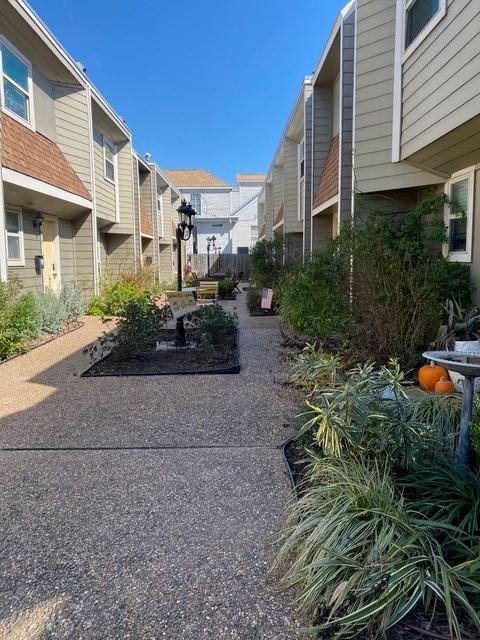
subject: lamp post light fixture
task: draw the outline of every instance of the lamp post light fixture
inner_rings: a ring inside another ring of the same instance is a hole
[[[43,215],[39,212],[38,212],[32,222],[33,228],[40,234],[44,220],[44,219]]]
[[[213,250],[215,254],[216,252],[216,237],[214,236],[209,236],[211,237],[207,237],[207,274],[209,278],[210,276],[210,251]]]
[[[182,200],[181,204],[177,211],[179,215],[179,221],[176,230],[177,254],[177,291],[182,292],[182,269],[181,246],[182,241],[187,241],[190,239],[194,225],[193,221],[196,213],[190,203],[187,204],[186,200]],[[176,327],[175,346],[186,346],[185,330],[184,325],[184,318],[182,316],[176,319]]]

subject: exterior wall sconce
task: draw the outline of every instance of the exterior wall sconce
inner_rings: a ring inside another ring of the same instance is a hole
[[[39,212],[38,212],[33,220],[33,228],[40,234],[44,219],[43,215]]]

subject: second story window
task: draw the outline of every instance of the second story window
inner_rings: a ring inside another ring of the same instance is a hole
[[[103,135],[104,162],[104,175],[106,179],[114,183],[116,182],[116,146],[112,143]]]
[[[298,152],[298,157],[299,177],[300,179],[304,178],[305,172],[305,146],[304,141],[303,139],[299,145]]]
[[[159,186],[157,186],[156,195],[156,201],[157,211],[161,213],[163,210],[163,205],[162,188]]]
[[[2,75],[1,78],[1,95],[3,107],[15,117],[20,120],[32,124],[32,115],[31,96],[32,92],[31,73],[31,65],[25,58],[3,39],[0,39],[0,63]]]
[[[406,32],[405,49],[411,45],[430,22],[439,12],[441,8],[441,0],[407,0],[406,5]]]
[[[202,207],[201,198],[201,194],[196,193],[192,193],[190,201],[193,208],[196,212],[197,215],[201,215],[201,205]]]

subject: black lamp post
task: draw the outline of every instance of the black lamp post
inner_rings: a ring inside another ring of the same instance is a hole
[[[215,251],[216,236],[212,236],[211,237],[207,237],[207,274],[209,278],[210,276],[210,252],[213,248],[214,253]]]
[[[182,200],[181,204],[177,211],[179,215],[179,221],[176,230],[177,254],[177,291],[182,292],[182,270],[181,247],[181,241],[189,241],[194,225],[193,220],[196,213],[191,204],[187,204],[185,200]],[[176,319],[176,329],[175,346],[185,346],[186,342],[183,316]]]

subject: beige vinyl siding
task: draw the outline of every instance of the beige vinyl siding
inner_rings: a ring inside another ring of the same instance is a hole
[[[313,130],[313,93],[311,85],[304,85],[304,132],[305,154],[305,165],[304,176],[305,174],[304,193],[304,256],[308,256],[311,248],[312,228],[311,211],[312,213],[312,159],[313,137],[312,128]]]
[[[332,238],[333,232],[333,228],[334,219],[336,220],[332,214],[331,209],[328,210],[316,215],[312,219],[312,251],[314,252],[324,248]]]
[[[356,111],[355,134],[355,165],[356,189],[361,192],[368,192],[432,184],[440,179],[404,163],[392,163],[393,103],[393,91],[394,77],[396,0],[358,0],[357,9]]]
[[[93,232],[93,213],[87,213],[76,218],[73,222],[74,245],[75,259],[76,280],[78,284],[82,284],[89,291],[93,291],[93,285],[95,265],[95,259],[92,236]]]
[[[474,212],[473,234],[472,243],[472,255],[471,272],[472,280],[476,286],[474,288],[472,296],[474,304],[479,305],[480,303],[480,239],[480,170],[475,171],[475,189]]]
[[[168,244],[160,244],[159,247],[160,251],[159,260],[160,282],[170,282],[173,278],[173,266],[172,243]]]
[[[131,160],[132,156],[132,150],[130,141],[122,143],[117,143],[117,162],[119,195],[118,199],[120,219],[118,224],[115,228],[115,232],[134,234],[134,220],[133,197],[133,179],[132,164]]]
[[[447,14],[405,62],[403,68],[403,82],[402,105],[403,110],[402,133],[402,157],[406,157],[441,137],[479,114],[480,82],[480,3],[476,0],[448,0],[447,5]]]
[[[22,208],[23,220],[24,254],[25,260],[25,266],[7,267],[8,278],[15,276],[20,282],[26,291],[43,291],[43,275],[36,273],[34,259],[36,255],[41,255],[42,251],[41,244],[41,237],[33,227],[33,222],[36,212],[27,210]]]
[[[74,230],[72,221],[59,218],[58,221],[59,245],[60,251],[60,259],[61,281],[62,285],[68,284],[72,285],[78,284],[76,271],[75,260]]]
[[[110,276],[114,279],[119,276],[121,272],[132,272],[135,267],[134,254],[134,248],[133,235],[113,233],[105,233],[106,251],[107,255],[106,260],[106,269]]]
[[[54,85],[53,89],[56,130],[56,142],[68,161],[90,193],[92,193],[90,148],[90,137],[88,121],[87,99],[86,90],[74,87]]]
[[[303,221],[299,221],[299,183],[298,160],[298,144],[287,138],[284,143],[284,229],[285,233],[301,232],[303,228]]]
[[[313,136],[312,159],[312,181],[313,193],[314,195],[319,185],[331,144],[333,131],[333,106],[332,102],[333,92],[332,87],[328,86],[319,86],[315,85],[313,92]]]
[[[35,130],[51,140],[56,141],[53,90],[52,84],[33,66],[32,69],[33,97],[35,124]]]
[[[105,178],[104,164],[103,141],[102,133],[94,128],[93,135],[94,157],[95,179],[95,185],[96,207],[97,216],[110,222],[115,222],[116,216],[116,203],[115,186]]]
[[[141,228],[140,198],[139,179],[140,181],[139,172],[139,163],[133,155],[132,157],[133,183],[134,223],[136,249],[136,253],[139,257],[142,252],[142,244],[140,232]]]
[[[272,239],[273,229],[274,207],[273,190],[273,184],[270,182],[266,184],[266,192],[265,215],[265,239],[270,240]]]
[[[273,213],[274,221],[281,207],[284,202],[284,185],[283,181],[284,175],[284,171],[283,166],[273,166]]]
[[[341,128],[341,145],[339,150],[340,156],[340,180],[339,223],[351,219],[352,209],[352,161],[353,119],[353,96],[354,74],[355,40],[355,14],[353,13],[344,20],[342,28],[342,71],[341,75],[342,95],[340,124]]]

